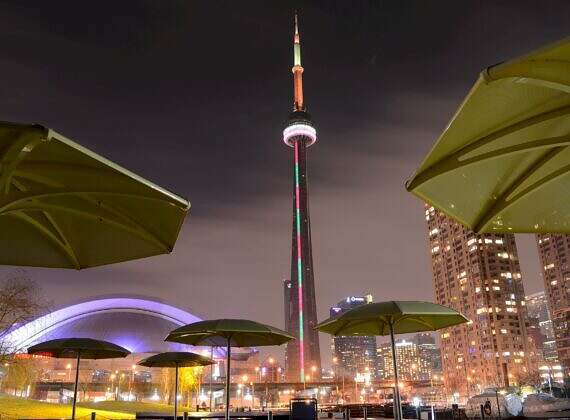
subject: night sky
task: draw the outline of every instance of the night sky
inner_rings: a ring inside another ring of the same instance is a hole
[[[404,190],[404,183],[437,138],[483,68],[527,52],[568,35],[570,1],[332,1],[50,1],[0,1],[0,120],[39,123],[48,126],[131,170],[189,199],[193,206],[173,254],[86,271],[27,269],[56,307],[88,297],[112,294],[135,294],[159,298],[204,318],[245,317],[283,327],[282,279],[290,273],[292,198],[292,151],[281,142],[281,131],[292,106],[292,19],[295,8],[300,14],[306,104],[318,127],[319,141],[308,152],[312,227],[319,319],[326,318],[330,306],[346,296],[370,291],[376,300],[431,299],[433,294],[422,203]],[[531,235],[517,237],[527,294],[542,289],[535,244]],[[329,357],[329,337],[321,336],[324,365]],[[0,276],[15,268],[3,267]]]

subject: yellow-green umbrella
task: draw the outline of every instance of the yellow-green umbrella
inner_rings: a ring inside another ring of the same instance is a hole
[[[386,301],[358,306],[338,316],[329,318],[316,326],[317,330],[336,336],[381,336],[390,335],[395,382],[394,393],[394,415],[396,420],[402,419],[399,390],[398,373],[396,359],[395,341],[394,334],[400,334],[427,331],[434,331],[469,321],[463,315],[449,308],[429,302],[407,301]]]
[[[254,321],[243,319],[217,319],[201,321],[186,325],[174,330],[167,336],[166,341],[195,345],[226,347],[226,369],[225,416],[226,420],[230,419],[229,409],[230,395],[230,375],[231,347],[269,346],[280,345],[295,339],[292,335],[280,329]]]
[[[567,198],[570,183],[570,37],[524,56],[485,69],[445,130],[406,186],[410,192],[459,221],[475,232],[519,233],[570,233],[570,202]]]
[[[215,363],[212,359],[190,352],[164,352],[151,356],[140,361],[138,364],[147,367],[158,367],[175,368],[174,416],[174,420],[178,420],[178,402],[177,398],[178,394],[178,372],[180,367],[194,367],[211,365]]]
[[[171,252],[189,207],[187,201],[124,169],[48,128],[37,125],[26,125],[0,122],[0,264],[9,265],[80,269],[131,260]]]

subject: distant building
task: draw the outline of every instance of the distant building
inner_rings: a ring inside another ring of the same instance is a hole
[[[421,356],[419,347],[415,342],[403,340],[396,341],[396,354],[399,378],[402,380],[415,381],[425,381],[431,379],[432,369],[430,361]],[[380,373],[380,378],[389,380],[394,378],[391,344],[388,342],[379,344],[377,350],[377,354],[379,359]]]
[[[332,345],[333,355],[336,359],[335,367],[337,376],[353,379],[359,374],[370,373],[371,378],[376,378],[378,373],[378,367],[376,351],[376,337],[372,336],[338,336],[332,338]],[[336,316],[358,306],[371,303],[373,299],[371,295],[363,296],[351,296],[344,299],[335,306],[330,308],[330,316]]]
[[[430,371],[431,373],[435,372],[440,373],[442,369],[441,354],[440,348],[436,344],[435,336],[431,333],[419,333],[414,336],[414,341],[418,348],[419,355],[421,359],[426,361],[430,367]]]
[[[441,331],[441,346],[443,369],[446,386],[450,393],[458,392],[465,397],[488,387],[518,384],[533,368],[536,372],[537,366],[532,366],[526,331],[526,310],[524,292],[514,235],[508,234],[476,234],[434,208],[426,204],[425,212],[436,302],[462,312],[471,322]]]
[[[541,354],[545,362],[558,364],[558,357],[551,318],[548,306],[548,301],[544,291],[526,296],[525,300],[527,308],[528,326],[527,330],[528,334],[533,340]]]
[[[537,244],[545,286],[545,293],[552,322],[553,335],[559,362],[563,367],[566,377],[570,377],[570,266],[569,262],[570,256],[570,236],[558,234],[541,234],[536,236]]]

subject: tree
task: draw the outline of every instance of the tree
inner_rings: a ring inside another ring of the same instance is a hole
[[[201,383],[202,367],[189,367],[185,368],[181,368],[179,374],[179,392],[182,396],[187,395],[186,404],[188,407],[192,407],[191,395],[199,390]]]
[[[11,331],[18,326],[26,323],[33,319],[44,310],[46,306],[41,296],[39,287],[29,278],[24,270],[19,270],[12,273],[2,280],[0,280],[0,364],[3,365],[11,361],[14,355],[24,349],[17,348],[17,344],[8,342],[6,338]]]
[[[10,363],[7,368],[6,377],[3,385],[5,390],[6,389],[12,390],[13,394],[19,396],[27,396],[29,390],[31,396],[32,389],[38,378],[39,374],[39,370],[38,370],[34,360],[28,359],[21,359],[14,363]]]
[[[181,396],[186,396],[186,403],[189,407],[192,406],[191,394],[199,389],[201,381],[200,380],[203,368],[199,367],[193,368],[180,368],[179,371],[178,391]],[[174,404],[175,368],[162,368],[161,373],[160,386],[162,394],[165,398],[166,402],[170,404]]]

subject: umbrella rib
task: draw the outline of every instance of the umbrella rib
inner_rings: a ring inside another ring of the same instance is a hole
[[[416,319],[415,317],[416,322],[417,322],[422,325],[423,325],[431,330],[434,330],[434,326],[430,324],[426,321],[420,316],[419,315]]]
[[[169,245],[164,242],[155,234],[145,227],[140,223],[128,215],[125,211],[117,209],[116,206],[113,206],[106,202],[100,202],[84,194],[80,194],[79,197],[89,202],[94,205],[99,205],[119,218],[122,218],[128,222],[134,225],[134,227],[154,239],[155,243],[161,245],[164,249],[169,249]]]
[[[142,230],[136,226],[135,227],[129,226],[118,220],[114,220],[106,216],[101,215],[94,212],[85,211],[62,206],[41,204],[37,202],[37,207],[27,207],[26,210],[35,210],[39,211],[54,210],[70,213],[89,218],[97,218],[123,230],[150,242],[154,243],[164,250],[171,251],[171,249],[161,241],[157,242],[155,238],[150,233],[145,230]],[[22,212],[22,209],[8,210],[0,209],[0,215],[18,214]]]
[[[509,65],[506,68],[500,65],[491,67],[484,71],[484,76],[487,82],[497,81],[502,79],[517,78],[518,83],[536,84],[550,88],[554,88],[566,93],[570,93],[570,81],[568,78],[564,79],[552,77],[553,74],[561,74],[566,75],[570,74],[570,63],[564,60],[550,59],[532,59],[529,63],[532,63],[532,67],[528,67],[529,61],[524,61]],[[546,66],[549,70],[548,74],[540,74]]]
[[[474,232],[480,232],[493,218],[525,196],[534,191],[543,185],[567,173],[570,169],[570,165],[567,165],[549,174],[531,185],[507,202],[507,198],[523,183],[538,170],[567,148],[559,147],[548,152],[543,156],[528,170],[512,182],[510,186],[504,191],[491,207],[483,211],[479,218],[474,222]]]
[[[43,138],[38,136],[36,133],[21,132],[18,137],[7,150],[3,152],[0,158],[0,192],[7,194],[10,189],[10,185],[12,177],[16,169],[22,160],[26,158],[32,150]],[[33,136],[37,136],[34,140]]]
[[[570,104],[541,113],[517,122],[513,124],[495,131],[471,142],[420,172],[407,183],[406,187],[408,191],[414,190],[420,185],[436,177],[465,165],[470,163],[470,160],[462,161],[461,158],[469,153],[474,151],[491,143],[504,136],[509,135],[540,123],[561,117],[567,116],[570,112]]]
[[[11,215],[24,221],[28,223],[42,234],[52,241],[60,249],[71,263],[76,269],[80,269],[81,267],[79,262],[76,256],[70,247],[66,244],[65,244],[58,238],[48,229],[40,223],[31,217],[22,212],[13,212]]]

